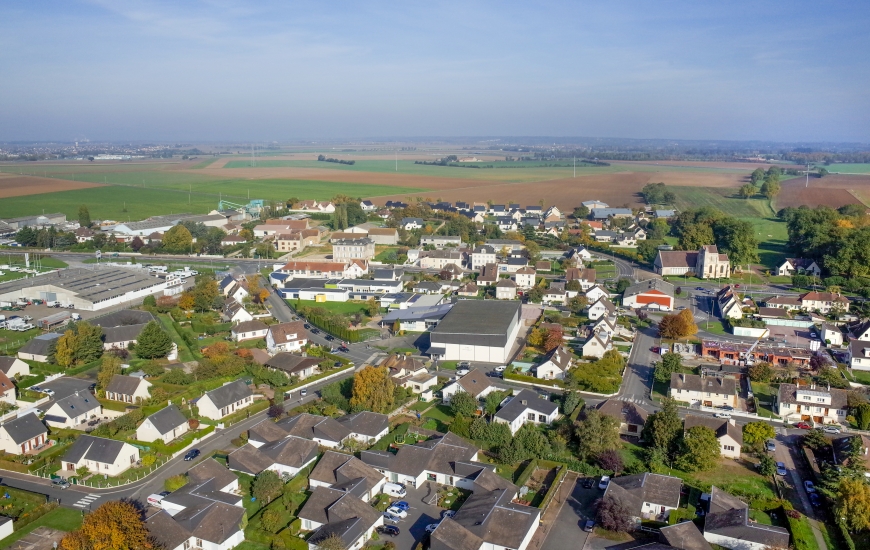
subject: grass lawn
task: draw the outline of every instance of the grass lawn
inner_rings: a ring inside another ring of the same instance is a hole
[[[23,332],[0,329],[0,350],[3,350],[3,354],[9,351],[8,355],[13,351],[22,346],[30,340],[41,333],[41,329],[36,328]],[[3,312],[8,318],[11,314],[15,314],[18,312]]]
[[[787,254],[786,246],[788,239],[786,222],[772,217],[753,217],[743,218],[743,221],[747,221],[752,224],[755,236],[759,243],[758,251],[760,263],[772,270],[780,265]],[[790,276],[786,282],[791,283]]]
[[[7,548],[37,528],[43,526],[52,528],[67,532],[74,530],[80,527],[83,519],[81,511],[58,507],[31,523],[16,531],[10,536],[0,540],[0,548]]]
[[[724,188],[668,186],[676,195],[675,207],[682,211],[706,206],[715,208],[728,215],[740,218],[754,218],[768,216],[772,216],[774,213],[769,204],[768,200],[763,198],[758,194],[757,198],[747,199],[737,197],[737,189],[729,187]]]
[[[855,382],[866,385],[870,385],[870,371],[852,370],[852,376]]]
[[[729,335],[732,333],[726,329],[723,324],[721,320],[716,319],[712,320],[708,323],[707,322],[699,323],[699,328],[711,333],[719,335]]]
[[[752,390],[755,397],[758,408],[758,414],[765,417],[772,418],[778,417],[773,410],[773,404],[778,388],[765,383],[757,382],[752,382]]]
[[[388,247],[375,255],[374,260],[380,262],[386,262],[391,259],[388,257],[392,252],[397,258],[399,249],[398,247]]]
[[[706,472],[699,472],[688,474],[674,470],[674,475],[685,479],[694,480],[704,485],[703,489],[709,489],[709,486],[714,485],[736,496],[750,496],[771,499],[778,498],[770,479],[759,474],[752,463],[743,460],[739,461],[728,459],[721,459],[716,468]]]
[[[850,174],[870,174],[870,164],[866,163],[844,163],[840,164],[833,164],[826,167],[831,173]]]
[[[237,550],[270,550],[270,546],[251,541],[244,541],[234,548]]]
[[[322,308],[329,311],[347,315],[351,315],[358,312],[366,314],[366,304],[362,302],[318,302],[310,300],[288,300],[287,303],[295,308],[299,306],[316,307]]]
[[[418,402],[414,404],[409,407],[410,410],[420,412],[432,406],[433,402],[422,401],[418,401]]]

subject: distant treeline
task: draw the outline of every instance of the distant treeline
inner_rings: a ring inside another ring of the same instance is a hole
[[[328,158],[321,154],[317,159],[318,161],[335,163],[347,165],[355,165],[355,160],[344,160],[332,158]]]

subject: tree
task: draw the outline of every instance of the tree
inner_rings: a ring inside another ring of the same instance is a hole
[[[102,362],[97,375],[98,388],[105,390],[115,375],[122,373],[121,364],[121,359],[114,355],[106,355],[102,358]]]
[[[147,295],[143,300],[143,306],[146,307],[156,307],[157,305],[157,301],[155,296],[153,295]]]
[[[672,373],[680,372],[682,365],[682,356],[676,353],[668,352],[662,356],[662,360],[656,363],[654,373],[655,380],[659,382],[666,383],[670,382]]]
[[[380,311],[380,306],[378,302],[372,297],[367,300],[365,304],[366,312],[369,317],[375,317]]]
[[[809,430],[802,436],[802,444],[808,447],[815,451],[819,450],[829,445],[829,442],[822,432],[817,430]]]
[[[136,353],[139,357],[150,359],[164,357],[171,351],[173,342],[171,337],[166,333],[156,321],[151,321],[144,327],[137,340],[136,349]]]
[[[774,460],[769,455],[765,454],[761,456],[758,466],[759,473],[764,476],[769,477],[773,476],[776,472],[776,465]]]
[[[739,194],[741,198],[748,199],[754,196],[757,190],[753,185],[748,184],[740,187]]]
[[[188,290],[183,292],[179,300],[178,305],[179,308],[186,311],[192,310],[195,306],[195,301],[193,293],[191,290]]]
[[[866,403],[860,403],[855,409],[853,414],[855,418],[858,429],[863,430],[867,430],[870,426],[870,404]]]
[[[460,414],[455,416],[453,420],[450,424],[448,430],[464,438],[469,438],[472,422],[469,417]]]
[[[450,398],[451,413],[452,412],[454,416],[464,416],[468,417],[472,416],[476,413],[478,405],[477,399],[467,392],[459,391]]]
[[[268,504],[276,497],[281,494],[283,483],[277,474],[271,470],[265,470],[255,477],[251,485],[251,494],[259,500],[264,501]]]
[[[337,534],[333,533],[315,542],[317,550],[346,550],[345,544]]]
[[[73,365],[75,358],[75,351],[77,346],[76,339],[76,333],[72,330],[67,330],[57,341],[55,345],[54,360],[59,366],[67,368]]]
[[[92,224],[91,218],[88,207],[85,205],[81,205],[78,210],[78,222],[81,227],[88,227]]]
[[[840,481],[835,505],[836,517],[845,518],[845,522],[850,531],[861,531],[870,529],[870,486],[863,479],[845,478]]]
[[[602,452],[597,458],[597,462],[602,469],[609,470],[618,475],[623,469],[624,465],[622,458],[618,451],[613,449],[609,449]]]
[[[193,290],[194,308],[201,312],[210,310],[214,305],[216,300],[220,295],[217,282],[210,278],[202,278],[197,280]]]
[[[694,335],[698,330],[691,310],[686,309],[676,314],[665,315],[659,323],[659,331],[662,338],[681,339]]]
[[[676,467],[688,472],[705,471],[714,468],[720,457],[720,447],[714,431],[706,426],[694,426],[687,431],[683,437],[678,455],[676,459]]]
[[[368,366],[355,374],[353,381],[352,394],[349,404],[355,410],[366,410],[383,413],[387,413],[392,408],[394,399],[394,385],[386,368]]]
[[[777,179],[767,179],[761,187],[761,192],[766,198],[771,199],[775,198],[779,194],[781,189],[781,185]]]
[[[579,406],[580,406],[583,400],[579,393],[574,391],[570,391],[564,393],[563,408],[563,414],[569,415]]]
[[[144,524],[140,511],[131,503],[127,501],[110,501],[101,505],[94,511],[86,516],[80,528],[65,535],[58,546],[62,550],[140,550],[151,549],[157,546],[151,542],[149,533]]]
[[[755,186],[764,180],[765,175],[765,171],[761,168],[756,168],[750,176],[750,183]]]
[[[683,423],[679,417],[675,399],[666,396],[661,402],[662,406],[661,410],[649,416],[642,432],[642,437],[665,456],[670,458],[674,452],[679,435],[683,427]]]
[[[530,346],[539,348],[543,346],[544,343],[545,333],[542,329],[536,327],[531,330],[527,339]]]
[[[582,458],[597,458],[605,451],[618,449],[621,445],[619,435],[619,424],[618,420],[610,416],[602,414],[596,409],[586,411],[583,419],[576,423],[574,430],[575,436],[579,443],[579,453]]]
[[[750,380],[756,382],[767,382],[771,381],[774,375],[774,371],[771,364],[767,362],[761,361],[750,366],[748,372]]]
[[[626,289],[632,285],[632,283],[630,279],[623,277],[618,280],[616,286],[616,294],[622,294]]]
[[[283,406],[278,404],[274,404],[269,407],[267,414],[270,418],[275,419],[279,418],[283,415],[285,411]]]
[[[553,350],[560,346],[564,343],[563,332],[561,327],[552,327],[547,330],[546,338],[544,344],[544,349],[548,352]]]
[[[491,419],[497,411],[499,406],[501,402],[505,397],[505,393],[501,391],[492,391],[485,397],[484,402],[484,411],[489,415]]]
[[[182,252],[191,250],[193,237],[189,229],[183,225],[179,224],[169,229],[163,236],[162,245],[166,250],[174,252]]]
[[[759,448],[768,440],[774,438],[776,434],[774,428],[766,422],[762,421],[749,422],[743,426],[743,441],[746,446]]]
[[[270,533],[276,533],[283,525],[282,517],[279,511],[272,509],[265,509],[260,516],[260,524],[264,530]]]
[[[608,495],[596,502],[598,523],[604,528],[611,531],[620,532],[628,532],[633,530],[635,525],[634,518],[638,512],[632,510],[626,501],[613,495]]]
[[[727,217],[716,221],[712,226],[716,244],[721,252],[727,253],[731,262],[736,265],[747,265],[759,262],[758,249],[758,242],[755,236],[755,229],[750,222],[731,217]]]

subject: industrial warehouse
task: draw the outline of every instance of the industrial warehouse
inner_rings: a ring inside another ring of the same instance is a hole
[[[92,269],[68,269],[0,284],[0,302],[14,302],[20,299],[38,299],[47,302],[57,302],[63,306],[85,311],[97,311],[161,292],[168,286],[165,279],[147,275],[137,271],[115,268]]]
[[[459,300],[431,332],[429,353],[433,357],[437,357],[443,360],[461,360],[503,363],[509,358],[511,349],[516,342],[521,326],[521,301],[471,300]]]

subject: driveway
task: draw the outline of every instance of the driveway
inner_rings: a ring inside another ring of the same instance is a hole
[[[586,520],[595,518],[594,502],[603,495],[603,491],[597,489],[597,478],[591,489],[585,489],[582,485],[586,478],[577,477],[574,485],[563,504],[555,498],[550,506],[561,506],[558,515],[549,527],[549,531],[541,549],[546,550],[562,550],[570,548],[582,548],[585,544],[589,533],[582,531],[582,525]]]
[[[395,501],[404,500],[411,506],[407,518],[396,524],[401,530],[400,535],[391,539],[396,545],[398,550],[413,550],[417,544],[428,536],[425,531],[425,527],[430,524],[439,522],[442,508],[428,504],[423,500],[430,497],[437,491],[438,485],[432,483],[430,495],[430,483],[423,483],[420,488],[406,486],[407,494],[404,499],[392,499]]]

